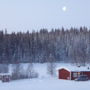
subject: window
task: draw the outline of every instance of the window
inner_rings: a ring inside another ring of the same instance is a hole
[[[77,77],[77,73],[75,71],[73,74],[73,77]]]

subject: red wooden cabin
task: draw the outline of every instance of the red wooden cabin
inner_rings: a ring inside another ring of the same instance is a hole
[[[59,68],[58,71],[58,78],[60,79],[73,80],[81,75],[87,75],[90,79],[90,69],[89,69],[85,67],[75,67],[71,68],[73,67],[69,68],[64,68],[66,67],[62,68]]]

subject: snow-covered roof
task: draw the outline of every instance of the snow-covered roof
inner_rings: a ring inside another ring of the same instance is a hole
[[[0,75],[10,75],[12,74],[6,73],[0,73]]]
[[[61,67],[57,68],[57,70],[61,69],[65,69],[69,71],[90,71],[90,68],[86,67],[81,66],[83,67],[70,66],[72,67],[68,66],[70,67]]]

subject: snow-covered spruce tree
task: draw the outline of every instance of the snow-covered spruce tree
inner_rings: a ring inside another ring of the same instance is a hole
[[[9,65],[7,64],[0,64],[0,73],[8,73],[9,69]]]
[[[47,73],[52,76],[55,76],[55,72],[56,64],[55,64],[53,56],[50,54],[48,59],[47,66]]]
[[[32,63],[29,63],[27,68],[26,73],[27,78],[37,78],[38,77],[38,73],[34,70],[33,65]]]
[[[87,50],[86,52],[87,48],[86,50],[87,47],[84,41],[85,40],[80,40],[82,39],[79,40],[75,43],[73,48],[71,52],[71,54],[73,58],[74,63],[78,66],[78,65],[81,66],[85,66],[86,64],[87,61],[88,63],[87,58]]]
[[[19,62],[18,64],[14,64],[13,67],[12,78],[13,80],[25,78],[25,77],[22,71],[23,71],[23,68],[21,64]]]

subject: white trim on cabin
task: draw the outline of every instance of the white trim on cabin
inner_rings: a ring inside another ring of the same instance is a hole
[[[70,81],[71,79],[71,71],[70,73]]]
[[[89,67],[78,67],[74,66],[72,67],[62,67],[56,68],[58,69],[56,70],[65,69],[70,72],[72,71],[75,72],[86,71],[90,71],[90,69],[87,68]]]

